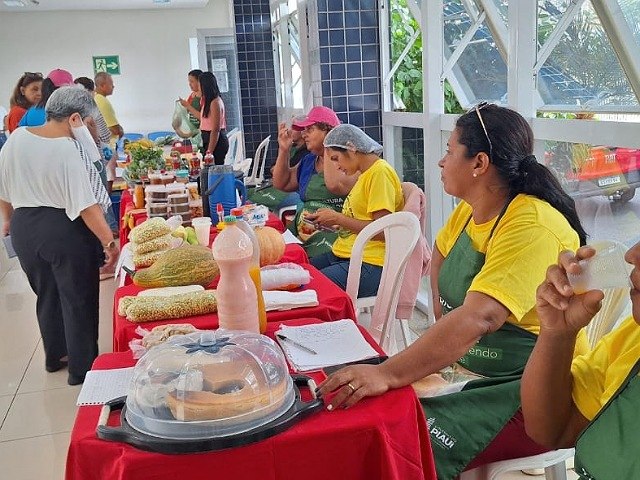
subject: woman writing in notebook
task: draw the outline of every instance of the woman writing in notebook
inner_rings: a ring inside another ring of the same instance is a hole
[[[462,200],[437,236],[433,252],[431,276],[436,324],[408,348],[379,366],[361,365],[346,368],[329,377],[320,387],[320,394],[337,393],[328,404],[329,409],[352,406],[364,397],[379,395],[390,389],[409,385],[450,365],[490,379],[469,382],[461,392],[424,400],[425,411],[433,431],[445,432],[447,438],[459,439],[453,445],[433,436],[432,443],[439,479],[452,479],[465,468],[497,460],[536,454],[545,450],[526,436],[520,411],[519,380],[541,327],[535,309],[535,293],[548,265],[554,262],[560,252],[584,244],[586,235],[577,216],[573,200],[565,194],[555,177],[533,157],[533,133],[526,120],[515,111],[494,105],[481,104],[460,117],[449,140],[446,153],[439,163],[444,191]]]

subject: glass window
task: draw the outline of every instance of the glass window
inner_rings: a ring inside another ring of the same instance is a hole
[[[619,0],[619,4],[622,11],[627,22],[633,33],[638,48],[640,48],[640,3],[636,0]]]
[[[507,67],[497,48],[492,33],[484,22],[477,31],[458,60],[453,72],[461,87],[465,91],[468,103],[473,104],[480,100],[502,102],[506,101],[507,83]],[[474,23],[471,17],[460,0],[449,0],[444,2],[444,55],[447,60],[458,46],[463,37]]]
[[[396,64],[404,50],[416,33],[417,37],[399,65],[393,76],[392,87],[393,111],[423,112],[422,54],[422,36],[419,25],[409,9],[406,0],[392,0],[390,12],[390,39],[391,69]]]
[[[600,106],[638,106],[638,102],[620,65],[606,33],[590,2],[586,1],[583,5],[540,70],[538,88],[544,102],[548,105],[573,106],[575,111],[585,110],[598,111]],[[539,0],[538,33],[538,45],[543,45],[571,2],[567,0]],[[637,21],[634,27],[638,30]],[[635,7],[629,10],[639,10]],[[639,2],[625,2],[629,4]]]
[[[636,191],[640,186],[640,149],[578,143],[546,141],[545,163],[560,181],[566,191],[575,199],[576,207],[582,223],[589,236],[588,242],[603,239],[617,240],[631,246],[640,240],[640,194],[636,195]]]

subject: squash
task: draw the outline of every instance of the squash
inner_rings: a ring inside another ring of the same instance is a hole
[[[260,251],[260,267],[264,266],[274,264],[280,260],[284,254],[285,248],[285,242],[280,232],[273,228],[265,226],[255,228],[255,233],[259,243]]]
[[[134,284],[141,287],[148,288],[194,285],[208,286],[219,274],[219,269],[210,249],[203,246],[187,245],[166,251],[155,261],[151,267],[134,272],[128,272],[132,275]]]

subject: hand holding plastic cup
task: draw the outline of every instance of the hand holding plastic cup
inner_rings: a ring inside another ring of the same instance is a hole
[[[576,294],[580,294],[590,290],[602,290],[610,288],[630,288],[631,284],[629,276],[633,267],[624,260],[625,253],[627,249],[624,245],[618,242],[606,240],[604,241],[595,242],[591,245],[596,251],[595,255],[587,259],[581,260],[578,263],[582,269],[581,274],[567,274],[569,282]]]
[[[200,245],[207,246],[209,245],[210,229],[212,222],[210,217],[198,217],[192,219],[192,225],[196,233],[197,238]]]

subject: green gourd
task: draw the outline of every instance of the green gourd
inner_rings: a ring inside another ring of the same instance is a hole
[[[208,286],[219,274],[219,269],[210,249],[204,246],[187,245],[169,250],[162,254],[150,267],[133,272],[127,269],[127,271],[132,277],[135,285],[145,288],[167,287],[189,285],[197,285]]]

